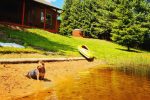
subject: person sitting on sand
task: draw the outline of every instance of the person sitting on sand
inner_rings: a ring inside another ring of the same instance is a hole
[[[45,65],[43,61],[39,61],[38,64],[37,68],[31,71],[30,70],[26,76],[29,78],[40,80],[44,80],[45,72],[46,74]]]

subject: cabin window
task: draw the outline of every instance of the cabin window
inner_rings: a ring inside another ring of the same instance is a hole
[[[50,14],[46,14],[46,23],[50,25],[52,25],[52,15]]]
[[[41,21],[43,24],[44,20],[44,12],[42,10],[41,15]]]

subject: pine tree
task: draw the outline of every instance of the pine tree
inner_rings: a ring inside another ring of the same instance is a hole
[[[111,24],[113,24],[112,33],[112,40],[120,44],[128,47],[128,50],[130,50],[130,47],[137,47],[141,44],[142,44],[144,40],[144,36],[145,32],[149,29],[147,27],[143,27],[142,24],[143,23],[145,23],[145,19],[147,18],[144,18],[145,14],[148,13],[144,7],[146,7],[146,5],[143,6],[144,2],[146,4],[144,0],[135,0],[131,1],[127,0],[115,0],[116,5],[117,3],[117,7],[114,11],[115,15],[116,13],[117,19]],[[141,16],[138,15],[140,14]]]
[[[150,41],[149,37],[150,31],[150,3],[145,0],[65,0],[65,4],[63,8],[64,11],[62,15],[62,21],[60,30],[60,34],[67,35],[71,35],[72,31],[73,30],[77,28],[83,30],[84,35],[90,37],[110,40],[111,39],[117,43],[128,47],[128,51],[131,47],[139,47],[139,45],[143,45],[147,47],[148,46]]]
[[[74,0],[65,0],[64,2],[63,11],[61,15],[61,19],[62,19],[60,27],[60,29],[59,33],[63,35],[68,35],[72,30],[69,25],[71,22],[69,18],[71,16],[70,11],[70,9],[72,5]]]

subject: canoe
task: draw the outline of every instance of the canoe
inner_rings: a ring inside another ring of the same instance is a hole
[[[83,56],[88,60],[93,60],[94,58],[93,54],[91,52],[88,47],[84,45],[80,45],[79,47],[78,45],[78,50],[82,56]]]

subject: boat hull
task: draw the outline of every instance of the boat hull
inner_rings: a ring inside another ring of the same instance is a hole
[[[83,46],[78,46],[78,50],[82,56],[83,56],[88,60],[93,60],[94,58],[94,57],[91,52],[87,47],[88,46],[81,45]]]

